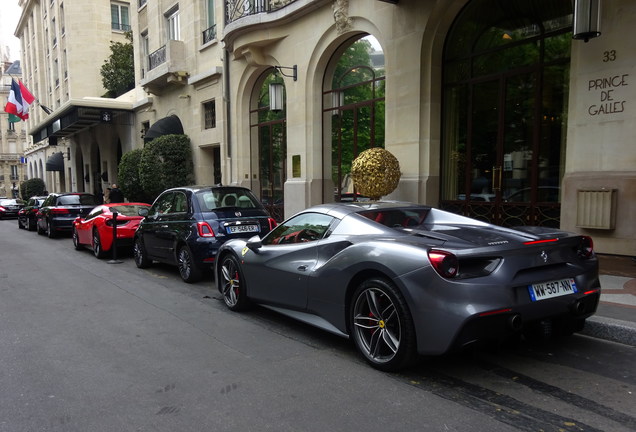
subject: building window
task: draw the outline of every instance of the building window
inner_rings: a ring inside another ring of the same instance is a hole
[[[145,74],[148,69],[149,61],[149,40],[147,31],[141,33],[141,39],[140,43],[141,53],[141,78],[145,78]]]
[[[207,43],[216,38],[216,28],[214,14],[214,0],[207,0],[207,28],[203,32],[203,41],[202,39],[203,44]]]
[[[11,180],[14,181],[19,180],[18,170],[18,166],[16,165],[11,165]]]
[[[180,33],[179,12],[178,8],[170,12],[166,16],[167,23],[167,27],[168,35],[167,33],[168,40],[180,40]]]
[[[128,7],[127,5],[112,3],[111,6],[111,27],[113,30],[126,31],[130,31],[131,27],[130,27]]]
[[[210,129],[216,127],[216,114],[215,101],[214,100],[203,103],[204,113],[204,129]]]
[[[15,130],[15,126],[14,122],[13,122],[9,120],[8,125],[8,129],[10,132],[14,132]]]

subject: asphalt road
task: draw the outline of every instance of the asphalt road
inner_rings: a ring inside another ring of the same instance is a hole
[[[74,251],[70,238],[49,239],[17,228],[16,220],[1,220],[0,231],[0,432],[45,431],[366,431],[636,431],[636,349],[578,334],[560,344],[534,345],[523,342],[514,346],[421,360],[417,367],[399,375],[377,372],[364,363],[348,341],[261,309],[239,314],[227,311],[210,278],[192,286],[182,282],[174,268],[156,265],[146,270],[138,270],[129,256],[118,265],[95,259],[90,251]]]

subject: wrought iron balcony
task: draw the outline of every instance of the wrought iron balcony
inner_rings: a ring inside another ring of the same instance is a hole
[[[276,11],[296,1],[297,0],[226,0],[226,24],[230,23],[244,17],[261,13]]]
[[[147,69],[143,74],[141,81],[141,85],[151,91],[158,92],[164,87],[175,84],[185,84],[187,80],[188,74],[185,58],[186,58],[184,41],[170,40],[167,44],[150,54],[147,58]]]
[[[205,44],[215,39],[216,37],[216,25],[214,25],[209,28],[203,31],[202,36],[202,44]]]
[[[131,26],[127,24],[124,24],[116,22],[111,22],[111,29],[115,30],[124,31],[129,31],[131,30]]]

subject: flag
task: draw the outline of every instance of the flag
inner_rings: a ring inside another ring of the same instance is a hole
[[[13,79],[7,103],[5,106],[5,112],[16,115],[21,119],[24,120],[28,119],[28,114],[29,106],[34,102],[35,98],[25,86],[22,82],[17,82]]]
[[[12,123],[20,122],[22,119],[14,114],[9,114],[8,116],[8,120],[11,124]]]

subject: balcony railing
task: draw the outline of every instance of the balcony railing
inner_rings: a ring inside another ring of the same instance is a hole
[[[226,24],[230,23],[241,18],[248,16],[266,12],[271,12],[282,8],[292,3],[297,0],[226,0]]]
[[[166,62],[166,44],[160,48],[152,53],[148,57],[148,69],[149,71],[162,64]]]
[[[202,36],[202,44],[205,44],[215,39],[216,37],[216,25],[213,25],[213,26],[203,31]]]
[[[111,25],[111,29],[115,30],[124,31],[129,31],[131,30],[131,26],[127,24],[124,24],[116,22],[112,22]]]

